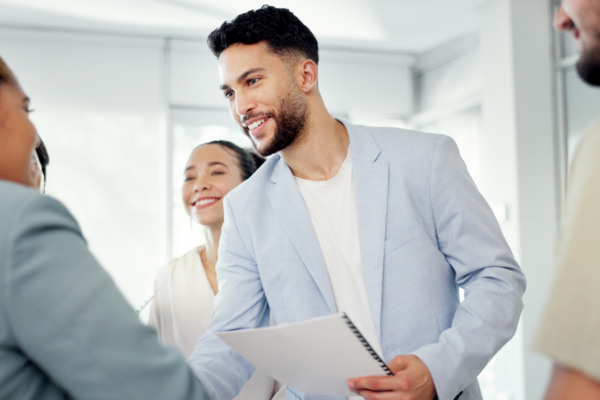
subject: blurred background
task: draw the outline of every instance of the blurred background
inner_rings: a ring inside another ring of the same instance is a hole
[[[473,178],[493,208],[507,238],[528,279],[524,313],[516,336],[493,360],[479,377],[485,399],[508,400],[539,399],[549,374],[549,362],[529,348],[553,274],[555,242],[560,219],[568,162],[581,133],[598,115],[600,92],[581,84],[573,67],[577,57],[572,38],[552,32],[553,0],[287,0],[268,3],[290,9],[314,32],[320,43],[320,88],[327,106],[334,116],[355,123],[404,127],[451,135],[457,142]],[[151,293],[156,271],[171,258],[197,245],[202,236],[193,230],[181,204],[180,191],[185,160],[194,145],[212,139],[228,139],[248,148],[251,144],[231,119],[218,86],[217,63],[206,47],[206,35],[225,21],[264,2],[249,0],[0,0],[0,54],[17,74],[36,111],[31,115],[51,155],[46,192],[62,200],[77,217],[92,249],[134,307],[139,307]]]

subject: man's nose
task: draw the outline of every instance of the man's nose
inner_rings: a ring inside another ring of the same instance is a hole
[[[255,105],[253,101],[247,96],[238,96],[240,95],[236,96],[236,110],[237,114],[241,117],[247,114],[255,108]]]
[[[555,15],[553,23],[556,30],[561,31],[567,31],[573,29],[574,25],[571,19],[560,5]]]

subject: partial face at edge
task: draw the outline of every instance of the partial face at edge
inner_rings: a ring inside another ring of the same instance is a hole
[[[37,135],[35,127],[29,118],[29,105],[30,101],[19,85],[3,84],[0,87],[0,179],[31,186],[30,176],[31,164],[31,157],[34,152],[37,141]]]
[[[580,56],[577,66],[577,70],[581,78],[588,83],[596,86],[600,86],[600,1],[596,0],[563,0],[555,16],[554,23],[555,28],[560,31],[571,31],[578,42]]]
[[[290,58],[273,53],[263,42],[251,45],[233,45],[223,51],[219,59],[219,68],[222,92],[228,102],[231,114],[251,140],[258,153],[263,156],[267,156],[286,148],[302,134],[306,121],[306,100],[294,73],[294,66],[290,64]]]

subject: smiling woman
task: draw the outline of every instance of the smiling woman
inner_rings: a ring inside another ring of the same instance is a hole
[[[252,175],[264,160],[254,153],[247,151],[228,141],[217,140],[197,146],[190,154],[184,170],[181,192],[184,208],[191,221],[201,226],[204,234],[205,244],[193,248],[181,256],[175,258],[158,272],[155,283],[154,295],[148,323],[156,328],[159,339],[162,343],[177,347],[184,356],[189,357],[197,340],[206,330],[210,322],[213,306],[218,289],[215,267],[217,260],[217,251],[224,217],[223,210],[223,198],[234,188]],[[256,373],[236,399],[271,399],[275,389],[274,382],[264,374]]]
[[[205,244],[193,248],[183,255],[175,258],[165,267],[159,271],[155,284],[155,295],[150,314],[150,324],[156,327],[161,342],[177,346],[184,355],[189,356],[197,339],[206,329],[210,320],[214,298],[217,291],[215,267],[223,217],[223,198],[231,190],[252,174],[262,162],[260,158],[227,141],[215,141],[198,146],[191,152],[185,167],[181,192],[184,208],[191,221],[200,225],[203,230]]]

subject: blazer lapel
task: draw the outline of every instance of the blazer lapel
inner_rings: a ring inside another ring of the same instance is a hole
[[[301,194],[291,171],[280,156],[276,155],[279,159],[271,177],[272,185],[269,189],[267,195],[275,213],[290,240],[293,244],[320,291],[332,313],[337,311],[329,277],[318,240]]]
[[[389,166],[388,162],[379,158],[381,150],[374,141],[370,132],[362,127],[346,125],[350,136],[352,156],[354,185],[360,246],[364,277],[370,308],[378,336],[380,336],[383,268],[386,224],[387,217],[388,185]]]

